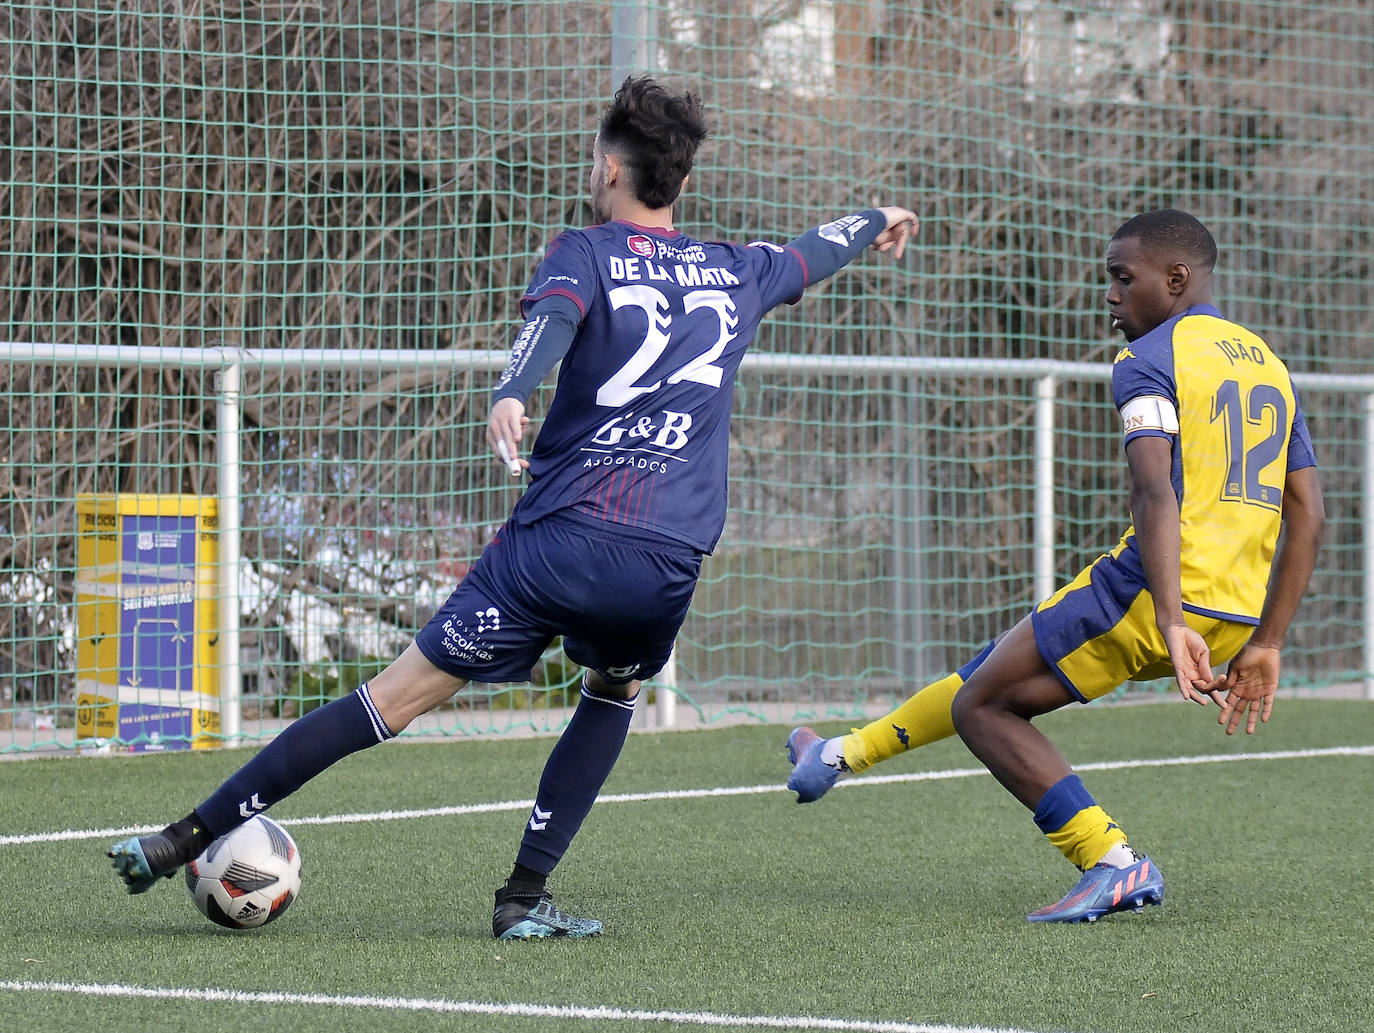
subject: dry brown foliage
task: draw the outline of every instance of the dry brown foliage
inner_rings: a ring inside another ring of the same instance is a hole
[[[591,132],[611,86],[610,4],[548,3],[82,0],[69,5],[9,5],[1,15],[0,80],[8,96],[1,238],[8,339],[174,347],[506,349],[518,299],[542,247],[558,228],[587,221],[583,187]],[[878,202],[907,203],[923,216],[919,245],[903,265],[863,262],[768,324],[760,350],[1104,359],[1113,348],[1101,320],[1100,256],[1106,236],[1129,213],[1155,206],[1187,207],[1212,225],[1222,243],[1226,308],[1272,336],[1297,370],[1370,370],[1369,280],[1373,13],[1365,4],[1157,4],[1175,26],[1168,64],[1154,75],[1107,75],[1073,99],[1026,90],[1013,5],[980,0],[914,5],[837,4],[837,93],[809,97],[759,85],[761,33],[799,4],[761,4],[762,18],[702,0],[660,26],[670,79],[702,92],[716,122],[678,223],[701,238],[784,237],[835,213]],[[1025,398],[984,382],[792,379],[744,386],[730,539],[742,546],[771,541],[779,519],[804,540],[878,550],[874,577],[891,579],[903,564],[889,549],[897,479],[918,477],[932,609],[943,611],[932,639],[963,648],[1026,604],[1027,488],[1009,484],[1007,458],[1028,452]],[[392,541],[401,559],[463,561],[511,503],[477,453],[489,374],[461,368],[440,374],[255,373],[245,382],[245,552],[280,581],[270,625],[291,586],[406,627],[423,618],[406,575],[364,589],[318,558],[340,545],[339,529]],[[52,609],[71,600],[73,498],[82,491],[215,493],[213,374],[176,369],[28,367],[0,368],[6,439],[0,473],[0,565],[30,586],[0,612],[6,664],[48,686],[65,683],[71,660]],[[1070,385],[1064,398],[1076,478],[1061,486],[1066,573],[1119,532],[1124,505],[1101,385]],[[1353,415],[1306,400],[1334,471],[1355,468]],[[1322,591],[1337,622],[1359,592],[1333,572]],[[838,613],[871,604],[852,596],[817,603]]]

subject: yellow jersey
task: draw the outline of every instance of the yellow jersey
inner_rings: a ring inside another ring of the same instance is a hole
[[[1179,504],[1181,531],[1181,590],[1185,610],[1256,625],[1263,605],[1279,528],[1286,472],[1316,464],[1310,437],[1288,369],[1262,338],[1239,324],[1226,320],[1214,306],[1199,304],[1125,346],[1115,358],[1112,383],[1114,401],[1122,417],[1126,443],[1141,435],[1164,436],[1172,441],[1172,481]],[[1112,555],[1144,580],[1132,526]]]

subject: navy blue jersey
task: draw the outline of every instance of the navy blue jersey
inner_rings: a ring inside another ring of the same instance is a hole
[[[573,333],[533,371],[537,379],[562,354],[556,392],[529,457],[530,484],[512,512],[511,520],[525,524],[567,508],[603,521],[645,529],[708,553],[716,546],[725,521],[730,414],[735,374],[764,314],[780,303],[798,299],[806,286],[833,273],[862,251],[886,226],[881,212],[856,213],[811,231],[786,246],[699,242],[673,230],[644,228],[620,221],[560,234],[549,247],[521,304],[528,321],[515,345],[512,361],[493,397],[526,396],[532,388],[525,367],[545,336]]]

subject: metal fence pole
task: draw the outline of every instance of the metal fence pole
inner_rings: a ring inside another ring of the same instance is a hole
[[[1362,494],[1363,580],[1363,678],[1364,698],[1374,701],[1374,531],[1370,530],[1374,511],[1374,392],[1364,397],[1365,432]]]
[[[241,674],[239,573],[241,550],[240,493],[240,397],[242,366],[238,361],[221,368],[217,376],[217,463],[219,487],[218,500],[218,555],[219,559],[218,642],[221,733],[225,745],[236,745],[242,734],[241,712],[242,678]]]
[[[894,488],[894,592],[893,669],[905,684],[915,686],[924,684],[932,668],[945,664],[942,656],[937,664],[932,662],[928,630],[922,530],[925,511],[924,480],[925,472],[922,468],[920,443],[916,438],[921,423],[915,377],[894,377],[894,384],[901,385],[895,406],[897,431],[894,439],[901,443],[901,452],[894,457],[893,468],[897,478]]]
[[[656,15],[655,4],[642,0],[616,0],[612,10],[611,91],[617,90],[628,75],[652,71],[656,66],[654,50],[655,46]]]
[[[240,388],[243,366],[256,370],[426,370],[459,368],[492,372],[501,370],[509,356],[499,350],[271,349],[251,353],[233,348],[185,348],[0,341],[0,361],[18,365],[46,363],[91,368],[180,368],[219,372],[217,391],[217,443],[220,492],[221,669],[222,729],[227,742],[241,736],[239,632],[241,542]],[[902,378],[950,376],[1035,380],[1034,575],[1037,594],[1045,597],[1054,590],[1054,410],[1058,379],[1101,383],[1110,379],[1111,367],[1104,364],[1037,360],[1019,361],[923,356],[831,356],[749,353],[740,367],[749,371]],[[1304,392],[1333,392],[1364,399],[1363,459],[1354,490],[1366,515],[1374,513],[1374,374],[1295,374],[1293,383]],[[1360,673],[1362,696],[1374,701],[1374,537],[1366,525],[1359,543],[1363,569]],[[924,604],[920,591],[920,527],[911,528],[917,535],[903,543],[915,562],[902,572],[919,585],[894,600],[898,609],[911,608],[918,621]],[[655,681],[660,686],[659,721],[666,728],[675,721],[676,672],[671,664]],[[918,489],[897,505],[905,518],[920,522],[924,509]],[[916,476],[908,487],[922,488]]]
[[[1048,373],[1035,382],[1034,465],[1034,541],[1033,586],[1036,605],[1054,592],[1056,531],[1055,520],[1055,451],[1054,447],[1056,376]]]

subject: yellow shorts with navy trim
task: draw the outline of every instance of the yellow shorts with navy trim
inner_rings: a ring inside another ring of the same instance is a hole
[[[1163,637],[1157,628],[1152,596],[1139,579],[1127,573],[1112,555],[1104,555],[1035,609],[1031,620],[1040,654],[1076,699],[1085,703],[1105,695],[1129,680],[1147,680],[1174,675]],[[1207,641],[1214,667],[1233,658],[1250,638],[1254,625],[1220,617],[1185,612],[1185,621]]]

